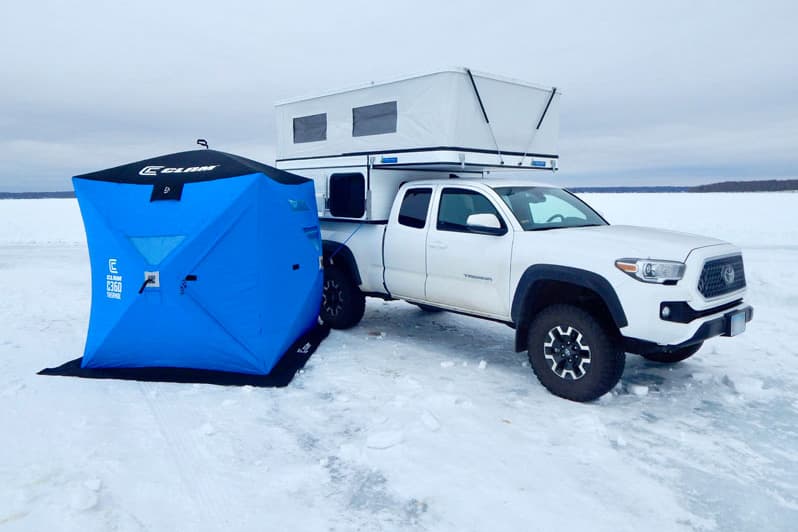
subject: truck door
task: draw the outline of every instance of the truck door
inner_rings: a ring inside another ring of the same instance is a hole
[[[427,244],[427,271],[426,294],[428,301],[503,318],[509,316],[509,281],[513,235],[499,211],[489,198],[476,190],[454,187],[444,187],[441,192],[437,212],[431,220]],[[490,234],[467,224],[468,217],[475,214],[493,214],[501,225]]]
[[[406,188],[398,211],[394,208],[386,229],[384,245],[384,278],[387,289],[394,296],[421,300],[425,300],[426,262],[426,244],[430,201],[432,194],[432,186]]]

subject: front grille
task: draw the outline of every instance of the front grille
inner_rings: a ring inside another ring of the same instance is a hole
[[[712,298],[736,291],[746,286],[745,276],[742,255],[735,255],[727,257],[707,261],[704,266],[698,284],[698,291],[706,298]]]

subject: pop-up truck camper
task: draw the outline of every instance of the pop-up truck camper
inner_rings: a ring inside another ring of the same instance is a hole
[[[354,327],[363,316],[366,296],[409,301],[425,311],[451,311],[505,323],[515,330],[515,351],[527,351],[531,366],[541,383],[552,393],[576,401],[591,401],[612,389],[621,378],[627,351],[663,363],[674,363],[693,355],[708,338],[740,334],[754,313],[743,301],[746,285],[740,248],[718,240],[636,227],[614,226],[568,190],[535,182],[552,179],[558,167],[559,90],[463,69],[450,69],[276,104],[278,136],[277,167],[314,180],[325,266],[321,318],[335,329]]]
[[[462,177],[486,175],[492,171],[556,170],[558,157],[559,90],[463,69],[453,69],[279,103],[276,107],[278,137],[277,167],[314,178],[320,218],[330,220],[355,220],[371,222],[385,222],[400,184],[413,179],[448,178],[451,173]]]

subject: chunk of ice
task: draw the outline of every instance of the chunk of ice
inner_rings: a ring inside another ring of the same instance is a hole
[[[390,448],[402,443],[405,435],[400,431],[384,431],[382,432],[378,432],[371,435],[367,438],[366,445],[368,448],[382,450]]]

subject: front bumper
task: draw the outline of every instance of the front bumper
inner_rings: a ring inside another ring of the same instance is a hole
[[[704,322],[699,327],[692,337],[685,341],[678,344],[668,345],[663,345],[653,342],[634,338],[624,337],[624,348],[626,352],[641,354],[674,352],[684,348],[704,341],[710,338],[718,336],[731,336],[731,324],[732,316],[741,312],[745,312],[745,323],[752,321],[754,311],[752,306],[748,306],[736,308],[717,317]]]

